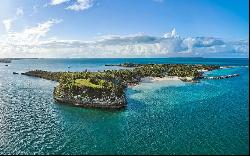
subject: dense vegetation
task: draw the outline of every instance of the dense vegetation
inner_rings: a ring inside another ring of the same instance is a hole
[[[132,69],[107,70],[100,72],[90,72],[86,71],[82,72],[50,72],[37,70],[35,71],[30,71],[26,73],[22,73],[25,75],[38,77],[59,82],[59,85],[55,88],[54,95],[56,97],[66,99],[69,101],[75,100],[84,103],[84,101],[89,103],[93,99],[97,100],[96,104],[101,101],[109,101],[114,103],[118,101],[124,101],[125,95],[125,90],[128,84],[138,84],[142,78],[147,77],[162,77],[167,76],[190,77],[193,79],[197,79],[203,75],[199,70],[209,70],[218,69],[220,66],[210,65],[198,65],[176,64],[130,64],[119,64],[118,66],[128,67],[132,67]]]

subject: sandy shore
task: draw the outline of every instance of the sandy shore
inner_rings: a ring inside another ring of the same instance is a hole
[[[191,82],[193,81],[193,77],[186,77],[170,76],[166,76],[162,78],[158,77],[148,77],[142,78],[141,82],[144,83],[160,82],[163,81],[165,82],[166,81],[171,83],[171,81],[182,81]]]
[[[199,72],[207,72],[209,70],[203,69],[201,70],[196,70]]]
[[[129,84],[128,87],[131,88],[157,88],[169,86],[177,86],[184,85],[186,81],[187,82],[192,82],[193,80],[193,78],[191,77],[181,77],[183,78],[176,76],[166,76],[162,78],[158,77],[148,77],[142,78],[139,84]]]
[[[146,77],[141,79],[141,82],[144,83],[149,83],[159,81],[171,81],[169,80],[176,81],[180,81],[180,78],[176,76],[167,76],[162,78],[158,77]]]
[[[147,90],[153,91],[158,89],[162,87],[177,86],[181,86],[185,85],[185,81],[184,83],[179,77],[175,76],[167,76],[162,78],[158,77],[148,77],[142,78],[140,83],[136,85],[132,86],[129,86],[134,90],[144,90],[149,91]]]

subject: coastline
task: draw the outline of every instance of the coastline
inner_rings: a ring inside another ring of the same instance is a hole
[[[152,91],[157,90],[163,87],[174,87],[185,86],[187,82],[182,81],[180,77],[174,76],[167,76],[163,77],[146,77],[141,79],[140,83],[139,83],[135,85],[127,87],[133,90],[148,91]]]
[[[147,83],[146,88],[152,88],[152,86],[156,86],[161,87],[181,85],[185,84],[185,82],[189,82],[194,83],[203,78],[203,71],[209,71],[219,69],[220,66],[214,65],[202,65],[198,64],[194,65],[182,64],[140,64],[126,63],[124,64],[120,64],[117,66],[126,67],[128,66],[134,68],[131,70],[126,69],[114,70],[105,70],[101,72],[90,72],[86,71],[82,72],[51,72],[38,70],[26,72],[20,74],[24,75],[42,78],[59,82],[59,85],[55,88],[53,93],[55,101],[62,103],[72,104],[73,105],[82,107],[105,108],[115,109],[127,107],[126,106],[127,103],[125,93],[127,87],[143,86],[139,84]]]
[[[166,76],[164,77],[146,77],[141,79],[141,82],[144,83],[149,83],[159,81],[167,81],[165,80],[170,81],[177,81],[182,80],[177,76]]]
[[[174,81],[187,82],[198,82],[193,78],[195,77],[186,77],[170,76],[166,76],[164,77],[146,77],[141,79],[141,83],[147,83],[162,82],[168,82],[170,83]]]
[[[84,102],[86,103],[79,101],[81,100],[71,100],[60,98],[55,96],[54,99],[57,102],[61,104],[67,105],[70,106],[86,108],[98,108],[110,110],[111,109],[124,109],[126,107],[126,103],[121,101],[116,103],[107,104],[103,104],[103,103],[99,101],[95,102]]]
[[[182,77],[174,76],[166,76],[162,77],[146,77],[142,78],[140,82],[138,83],[134,83],[128,84],[128,87],[131,88],[135,87],[142,84],[147,84],[152,83],[157,84],[161,83],[162,85],[164,82],[164,86],[170,86],[178,84],[184,84],[184,82],[192,82],[194,81],[192,77],[180,78]]]

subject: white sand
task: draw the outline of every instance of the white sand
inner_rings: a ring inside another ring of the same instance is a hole
[[[183,78],[179,78],[179,79],[187,81],[192,81],[193,79],[193,77],[181,77]]]
[[[158,77],[146,77],[141,79],[141,82],[144,83],[150,83],[158,81],[171,81],[169,80],[176,81],[180,81],[180,78],[176,76],[167,76],[162,78]]]
[[[209,70],[203,69],[201,70],[196,70],[199,72],[207,72]]]
[[[229,67],[227,67],[221,66],[220,69],[225,69]]]
[[[130,87],[134,90],[149,91],[153,91],[161,88],[161,87],[178,86],[182,86],[186,84],[182,81],[176,76],[167,76],[162,78],[156,77],[148,77],[142,78],[140,84],[132,87]]]

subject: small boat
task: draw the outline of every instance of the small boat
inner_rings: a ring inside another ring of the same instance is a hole
[[[18,74],[20,73],[14,72],[12,73],[14,74]]]
[[[8,64],[4,65],[7,66],[8,66]]]
[[[70,68],[70,66],[67,67]]]

